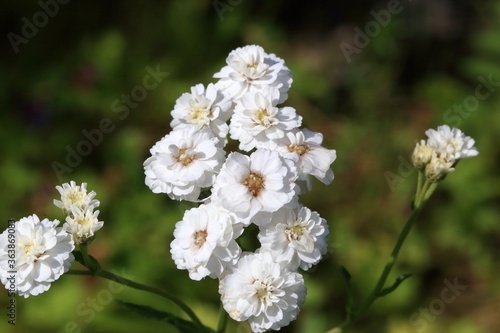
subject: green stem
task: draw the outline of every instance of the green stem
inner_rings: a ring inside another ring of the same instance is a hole
[[[418,200],[419,202],[419,197],[422,191],[422,189],[423,185],[426,180],[425,174],[424,171],[420,170],[418,172],[417,188],[413,204],[414,204],[415,207]]]
[[[175,304],[185,312],[191,319],[200,329],[201,331],[206,332],[207,330],[193,311],[186,304],[176,297],[161,289],[154,287],[138,283],[115,274],[101,269],[100,269],[93,273],[91,271],[79,270],[69,270],[66,274],[79,275],[83,275],[98,276],[121,284],[135,289],[149,292],[163,297],[169,300]]]
[[[412,211],[404,227],[401,232],[393,249],[390,257],[384,268],[384,269],[375,287],[363,304],[360,309],[349,318],[345,322],[338,327],[340,328],[344,328],[348,326],[358,319],[372,304],[379,296],[379,294],[382,290],[391,271],[395,263],[401,248],[415,221],[420,209],[416,208],[412,210]]]
[[[226,329],[227,321],[228,316],[224,308],[221,303],[219,314],[219,318],[217,330],[216,332],[219,333],[224,333]]]
[[[86,245],[79,245],[80,252],[81,252],[84,263],[85,266],[89,269],[92,274],[90,275],[94,276],[95,270],[91,269],[93,268],[88,252],[88,249]]]
[[[415,221],[417,216],[425,203],[434,191],[437,186],[437,183],[428,181],[422,172],[419,172],[419,176],[415,198],[412,206],[410,215],[404,227],[399,235],[390,257],[375,287],[357,312],[354,313],[347,316],[346,320],[337,329],[343,329],[350,325],[362,316],[365,312],[379,296],[385,285],[387,279],[398,257],[400,250],[412,227]],[[334,328],[331,332],[335,332]]]

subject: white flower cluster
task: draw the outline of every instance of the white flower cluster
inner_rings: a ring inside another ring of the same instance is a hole
[[[75,258],[72,253],[75,248],[75,244],[86,244],[94,237],[94,232],[101,228],[103,223],[97,220],[98,211],[92,211],[99,205],[99,201],[95,200],[95,192],[87,193],[86,184],[78,186],[72,181],[56,187],[61,195],[61,200],[54,200],[55,205],[63,210],[67,216],[66,223],[59,227],[60,222],[56,220],[51,221],[46,218],[40,221],[37,214],[22,218],[8,227],[0,236],[0,280],[8,290],[26,298],[32,295],[35,296],[48,290],[53,282],[60,278],[68,270]]]
[[[54,200],[54,205],[60,208],[67,216],[63,228],[67,232],[72,235],[75,245],[86,245],[93,240],[95,232],[102,228],[103,222],[98,220],[99,211],[94,209],[99,206],[100,202],[94,198],[96,194],[94,191],[87,193],[86,184],[78,185],[73,181],[66,183],[61,186],[55,186],[61,196],[61,200]]]
[[[472,138],[467,136],[460,130],[456,128],[451,129],[448,125],[441,125],[436,130],[430,129],[425,132],[428,137],[427,141],[423,140],[416,145],[412,157],[413,163],[416,168],[420,170],[425,170],[426,178],[433,182],[436,182],[443,179],[449,173],[454,171],[454,168],[460,159],[473,157],[479,154],[476,147],[474,146],[475,142]]]
[[[196,85],[178,99],[171,114],[173,118],[171,131],[151,148],[151,155],[144,163],[146,185],[155,193],[166,193],[171,199],[201,202],[200,206],[186,211],[182,220],[176,224],[171,249],[172,256],[178,268],[187,270],[191,279],[200,280],[206,276],[220,279],[219,289],[223,306],[232,318],[238,321],[248,321],[255,333],[279,329],[295,319],[305,298],[306,290],[303,279],[298,269],[307,270],[319,262],[327,250],[326,236],[329,232],[326,221],[315,212],[299,204],[298,196],[312,188],[312,176],[328,185],[334,178],[330,166],[336,158],[336,151],[321,146],[323,139],[322,135],[300,127],[303,120],[292,107],[280,106],[287,98],[292,81],[291,73],[284,61],[273,54],[267,54],[261,46],[249,45],[232,51],[226,60],[227,65],[214,75],[219,81],[205,87],[201,84]],[[237,240],[251,223],[258,226],[261,247],[253,253],[241,250]],[[224,152],[229,137],[238,142],[240,151]]]

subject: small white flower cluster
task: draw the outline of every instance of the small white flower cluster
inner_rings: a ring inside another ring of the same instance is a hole
[[[449,173],[454,171],[454,168],[460,159],[473,157],[479,154],[475,146],[475,142],[472,138],[467,136],[460,130],[456,128],[451,129],[448,125],[441,125],[436,130],[432,129],[426,130],[427,141],[423,140],[416,145],[412,157],[413,164],[417,169],[425,171],[426,178],[430,181],[435,182],[442,180]]]
[[[73,181],[66,183],[61,186],[55,186],[61,196],[61,200],[54,200],[54,205],[60,208],[67,216],[63,228],[67,232],[72,235],[75,245],[87,245],[93,240],[95,232],[102,228],[103,222],[98,220],[99,211],[94,209],[99,206],[100,202],[94,199],[96,193],[93,191],[87,194],[86,182],[79,186]]]
[[[151,148],[151,155],[144,163],[146,185],[155,193],[165,193],[172,199],[203,203],[185,212],[183,219],[176,224],[171,249],[173,259],[178,268],[187,270],[191,279],[200,280],[207,276],[220,279],[220,292],[223,306],[232,318],[238,321],[248,321],[255,333],[279,329],[295,319],[305,298],[306,290],[303,279],[298,269],[307,270],[319,262],[327,250],[326,236],[329,232],[326,221],[315,212],[299,204],[298,196],[312,188],[312,176],[328,185],[334,176],[330,166],[336,158],[336,151],[321,146],[323,138],[321,134],[300,128],[302,119],[293,108],[279,105],[287,99],[292,80],[291,73],[284,61],[273,54],[267,54],[261,46],[251,45],[232,50],[226,61],[227,65],[214,75],[219,81],[205,87],[199,83],[178,98],[172,113],[171,131]],[[251,223],[258,226],[261,247],[253,253],[242,250],[236,240]],[[228,143],[228,135],[239,143],[240,152],[234,151],[227,155],[224,149]]]
[[[57,226],[61,223],[57,220],[50,221],[46,218],[40,221],[39,217],[35,214],[20,219],[0,235],[0,280],[9,291],[15,290],[20,296],[28,297],[37,295],[48,290],[53,282],[60,278],[68,270],[75,258],[72,253],[75,248],[75,244],[86,244],[93,238],[94,232],[101,228],[103,223],[97,220],[98,211],[93,213],[93,209],[99,205],[99,201],[94,199],[95,192],[87,193],[86,184],[78,186],[72,181],[56,187],[61,195],[61,200],[54,200],[54,204],[67,214],[66,223],[61,227]]]

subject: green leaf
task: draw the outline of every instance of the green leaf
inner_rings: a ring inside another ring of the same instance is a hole
[[[340,265],[339,268],[339,270],[342,276],[347,284],[350,284],[351,275],[350,274],[348,271],[344,266]]]
[[[144,317],[161,321],[168,323],[178,328],[180,332],[185,333],[199,333],[199,329],[193,322],[185,320],[169,313],[155,309],[151,307],[122,301],[115,299],[114,301],[123,308],[136,313]],[[211,329],[206,329],[210,332],[214,332]]]
[[[397,278],[392,286],[385,288],[378,293],[377,296],[377,297],[381,297],[385,296],[390,293],[394,291],[402,282],[413,275],[414,274],[403,274]]]
[[[89,255],[90,262],[90,266],[92,267],[87,267],[85,264],[82,254],[79,250],[74,250],[73,253],[75,260],[84,266],[88,268],[91,272],[95,272],[101,268],[100,264],[99,263],[93,256]]]
[[[345,308],[348,318],[350,317],[353,312],[354,300],[354,296],[352,287],[350,282],[351,278],[351,274],[349,272],[344,266],[340,265],[339,270],[346,284],[347,290],[347,303]]]

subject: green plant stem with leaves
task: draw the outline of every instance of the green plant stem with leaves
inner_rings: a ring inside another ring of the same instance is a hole
[[[102,269],[96,259],[88,255],[87,245],[79,245],[80,251],[77,255],[76,253],[77,260],[81,262],[89,270],[69,270],[66,274],[79,275],[95,276],[110,280],[135,289],[152,293],[167,299],[175,304],[187,314],[197,328],[199,332],[212,332],[206,327],[205,327],[189,306],[176,297],[164,290],[154,287],[135,282],[118,275]],[[224,332],[225,324],[219,324],[219,328],[218,332]]]
[[[416,220],[417,217],[423,206],[437,187],[437,183],[426,179],[424,172],[421,170],[418,175],[417,188],[415,196],[411,208],[411,212],[405,225],[399,235],[390,257],[383,270],[373,290],[362,304],[356,312],[352,310],[354,301],[350,281],[350,276],[346,269],[342,267],[341,269],[347,284],[348,296],[347,313],[346,320],[339,326],[326,333],[338,333],[352,324],[361,317],[374,302],[378,298],[382,297],[392,292],[406,279],[412,274],[405,274],[397,278],[395,282],[389,287],[385,287],[387,279],[396,261],[403,244]],[[70,270],[67,274],[95,276],[104,278],[124,285],[136,289],[141,290],[155,294],[165,298],[174,303],[188,315],[196,328],[197,332],[212,332],[199,319],[189,306],[176,297],[161,289],[154,287],[138,283],[102,269],[96,259],[92,257],[88,254],[87,245],[79,245],[80,251],[75,254],[78,261],[88,268],[88,270]],[[149,314],[154,313],[154,317],[163,319],[168,317],[170,322],[176,321],[178,324],[182,319],[174,317],[168,314],[149,308],[128,303],[120,302],[135,311]],[[223,307],[221,306],[217,333],[225,333],[227,322],[227,315]],[[184,324],[185,325],[192,325],[190,323]]]
[[[403,244],[407,237],[417,217],[423,206],[437,187],[437,182],[432,182],[426,179],[424,172],[421,169],[418,173],[417,190],[411,208],[411,212],[403,228],[398,237],[395,245],[391,253],[391,255],[382,272],[375,287],[357,311],[352,311],[353,302],[351,288],[349,281],[350,277],[346,270],[342,266],[342,271],[348,286],[348,295],[347,316],[345,321],[337,327],[326,333],[335,333],[342,332],[343,329],[349,326],[361,317],[377,298],[385,296],[393,291],[407,278],[412,274],[405,274],[397,278],[392,286],[384,288],[387,279],[396,261]]]

